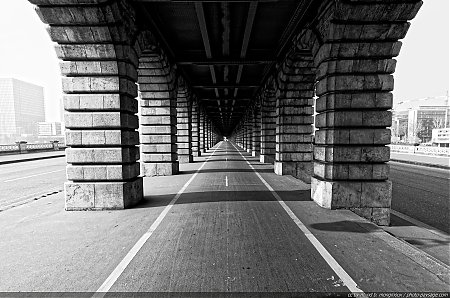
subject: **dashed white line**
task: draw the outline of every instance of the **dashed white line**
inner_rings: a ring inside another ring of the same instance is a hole
[[[225,176],[225,182],[227,188],[228,186],[228,178],[229,177]]]
[[[282,199],[277,193],[254,168],[236,147],[232,144],[234,148],[238,151],[241,156],[255,173],[276,199],[283,208],[312,244],[322,257],[339,277],[343,282],[348,289],[352,292],[356,292],[360,293],[361,297],[367,297],[362,290],[358,287],[356,283],[348,274],[331,255],[326,249],[319,241],[308,229],[303,223],[286,204]]]
[[[194,174],[185,184],[166,207],[147,231],[136,243],[127,254],[124,258],[117,266],[105,281],[98,289],[92,297],[104,297],[126,268],[160,224],[165,217],[173,206],[189,185],[195,178],[199,172],[205,165],[214,154],[220,146],[219,144],[201,166]]]
[[[64,171],[66,170],[64,169],[60,170],[52,171],[49,172],[41,173],[33,175],[25,176],[26,177],[21,177],[13,179],[11,179],[3,181],[4,183],[20,180],[29,178],[39,176],[48,174],[53,173]]]

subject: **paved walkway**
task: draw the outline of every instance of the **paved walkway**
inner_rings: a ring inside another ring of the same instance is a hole
[[[278,176],[273,173],[272,165],[262,164],[242,151],[236,149],[231,142],[222,142],[194,163],[181,165],[182,174],[170,177],[145,178],[145,201],[136,208],[121,211],[99,212],[65,212],[62,193],[55,195],[0,213],[0,226],[2,238],[0,242],[0,291],[83,291],[184,292],[321,292],[376,291],[389,292],[450,291],[449,268],[409,245],[391,236],[374,225],[346,210],[332,211],[320,208],[309,197],[309,186],[289,176]]]

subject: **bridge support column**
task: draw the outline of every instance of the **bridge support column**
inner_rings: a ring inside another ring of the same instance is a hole
[[[177,147],[178,159],[179,163],[189,163],[193,162],[193,159],[191,143],[192,138],[191,113],[191,105],[189,96],[190,96],[186,86],[184,86],[184,82],[179,82],[178,86],[177,103]]]
[[[247,113],[245,122],[246,138],[246,142],[245,146],[247,147],[243,148],[249,153],[253,152],[252,151],[252,147],[253,131],[253,125],[252,120],[253,118],[252,113]]]
[[[343,208],[348,209],[380,225],[389,225],[392,187],[388,179],[389,169],[388,165],[390,136],[392,93],[394,82],[392,74],[396,63],[392,58],[398,55],[401,43],[396,40],[404,37],[409,26],[406,20],[413,18],[421,4],[420,2],[375,3],[362,1],[341,2],[319,20],[322,44],[318,47],[315,56],[315,64],[317,68],[317,108],[316,125],[319,129],[316,133],[314,153],[314,176],[312,180],[312,199],[323,207],[334,209]]]
[[[206,151],[206,135],[205,114],[203,110],[200,110],[199,114],[200,120],[199,126],[199,130],[200,136],[199,134],[200,151],[201,153],[205,153]]]
[[[109,32],[133,31],[121,17],[122,8],[116,2],[100,6],[80,4],[54,7],[50,6],[51,1],[30,1],[38,6],[38,12],[43,22],[49,24],[48,32],[52,41],[57,43],[56,50],[58,57],[63,60],[60,64],[64,97],[66,140],[69,147],[66,152],[68,182],[65,183],[65,210],[89,210],[122,209],[135,204],[141,200],[143,194],[142,180],[139,176],[139,150],[137,146],[139,140],[137,130],[138,126],[137,109],[137,87],[135,83],[137,78],[137,56],[126,37],[112,36]],[[110,18],[101,17],[106,13]]]
[[[273,89],[272,91],[266,90],[263,97],[261,107],[262,111],[261,120],[261,149],[260,162],[265,163],[273,163],[275,159],[276,129],[276,98]]]
[[[139,70],[139,86],[141,102],[141,129],[142,172],[144,176],[164,176],[177,174],[179,171],[179,165],[177,160],[176,131],[176,115],[177,117],[176,104],[175,75],[174,71],[167,61],[158,54],[147,54],[140,57]]]
[[[261,106],[259,103],[255,106],[253,114],[254,115],[253,120],[253,131],[252,150],[252,156],[257,157],[261,156],[260,155],[261,145]]]
[[[313,171],[312,155],[313,111],[313,103],[315,75],[312,58],[303,57],[295,56],[287,59],[279,74],[279,88],[277,91],[277,101],[276,156],[274,166],[275,173],[279,175],[291,175],[307,183],[311,183],[311,175]]]
[[[205,149],[208,150],[211,148],[211,122],[205,115]]]
[[[201,156],[200,145],[200,122],[199,107],[197,101],[194,101],[192,105],[192,115],[191,119],[192,135],[192,155],[195,157]]]

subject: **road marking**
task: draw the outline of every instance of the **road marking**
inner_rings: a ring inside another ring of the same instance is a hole
[[[150,237],[157,228],[162,221],[173,206],[189,185],[195,178],[199,172],[205,165],[214,154],[220,146],[219,144],[201,166],[194,174],[184,185],[178,192],[172,200],[164,209],[155,221],[150,227],[147,231],[135,244],[120,263],[117,266],[105,281],[98,289],[92,297],[104,297],[126,268]]]
[[[326,249],[319,241],[308,229],[303,223],[293,212],[276,192],[255,169],[234,145],[232,146],[238,151],[241,156],[251,168],[271,193],[277,200],[282,207],[288,214],[294,222],[300,229],[315,248],[319,252],[322,257],[339,277],[343,282],[346,287],[352,292],[356,292],[361,293],[361,297],[367,297],[361,289],[359,289],[356,283],[331,255]]]
[[[391,210],[391,214],[392,214],[417,226],[425,229],[434,234],[444,238],[448,240],[450,240],[450,235],[440,230],[420,221],[410,217],[409,216],[399,212],[392,209]]]
[[[225,182],[227,188],[228,186],[228,178],[226,175],[225,179],[226,177]]]
[[[20,180],[29,178],[39,176],[48,174],[53,173],[64,171],[66,170],[64,169],[60,170],[59,170],[47,172],[33,175],[23,177],[12,179],[7,180],[3,181],[4,183]]]

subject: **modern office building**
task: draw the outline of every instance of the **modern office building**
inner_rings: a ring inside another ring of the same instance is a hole
[[[61,136],[62,134],[61,123],[59,122],[39,122],[38,125],[38,135],[39,137],[46,136]]]
[[[423,99],[401,102],[395,106],[393,113],[393,125],[392,123],[393,136],[405,142],[411,143],[422,142],[422,143],[431,142],[433,129],[448,128],[450,127],[450,108],[449,101],[447,96],[442,96],[438,97],[428,98]]]
[[[445,128],[441,129],[433,129],[432,132],[432,138],[431,142],[435,145],[441,147],[450,147],[450,129],[448,128]]]
[[[0,143],[9,143],[38,135],[38,127],[37,123],[45,121],[44,96],[44,92],[43,87],[16,79],[12,78],[0,78]]]

